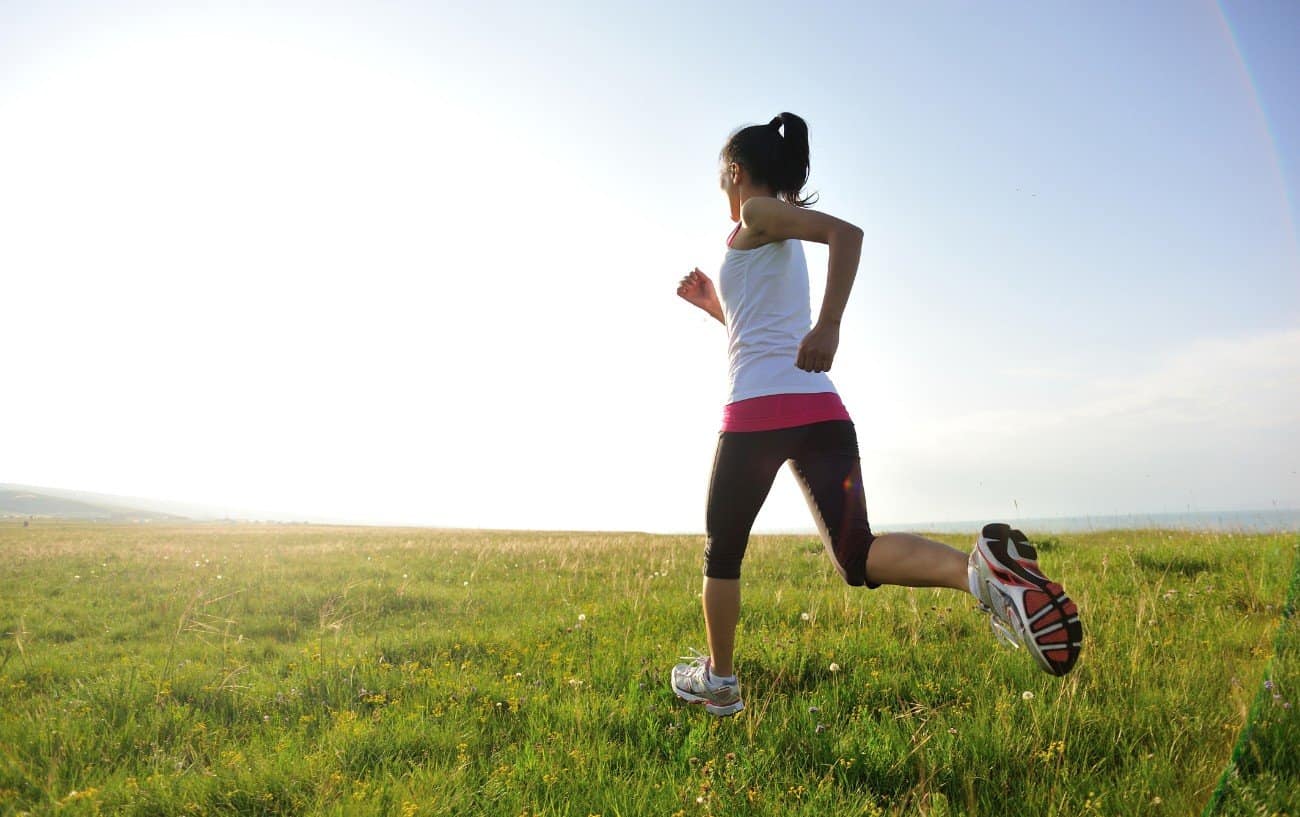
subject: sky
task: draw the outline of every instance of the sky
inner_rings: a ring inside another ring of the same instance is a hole
[[[831,375],[857,425],[873,529],[918,522],[1300,507],[1300,254],[1296,234],[1300,174],[1300,8],[1291,2],[907,3],[438,3],[232,4],[0,2],[0,481],[201,503],[305,519],[462,527],[700,532],[726,385],[725,329],[675,296],[676,281],[694,266],[714,275],[732,224],[717,182],[718,152],[731,130],[792,110],[809,123],[816,206],[865,230],[863,253]],[[788,471],[780,474],[755,530],[813,530],[812,519]],[[826,248],[807,244],[815,316],[825,278]]]

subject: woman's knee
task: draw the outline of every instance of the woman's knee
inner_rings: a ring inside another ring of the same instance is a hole
[[[709,536],[706,541],[704,556],[704,575],[709,578],[720,579],[739,579],[741,564],[744,554],[746,542]]]
[[[871,546],[877,537],[864,525],[841,530],[831,550],[831,554],[837,563],[840,574],[846,584],[857,587],[866,586],[873,588],[879,585],[871,581],[867,573],[867,562]]]

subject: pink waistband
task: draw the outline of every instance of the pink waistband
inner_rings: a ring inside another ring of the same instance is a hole
[[[727,404],[723,409],[722,431],[748,432],[780,429],[834,420],[847,420],[851,419],[838,394],[834,392],[803,394],[778,394],[756,397]]]

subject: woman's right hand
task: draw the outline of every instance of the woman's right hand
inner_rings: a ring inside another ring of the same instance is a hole
[[[682,278],[677,289],[677,295],[692,304],[702,309],[717,319],[722,320],[722,312],[719,300],[713,283],[707,275],[696,268]]]

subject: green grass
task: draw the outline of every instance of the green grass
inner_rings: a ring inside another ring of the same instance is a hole
[[[1206,810],[1205,815],[1300,815],[1300,738],[1295,711],[1300,705],[1300,641],[1300,623],[1296,620],[1300,606],[1300,566],[1299,562],[1294,568],[1276,639],[1276,648],[1242,733]]]
[[[203,814],[548,815],[787,815],[1200,814],[1223,778],[1217,814],[1298,814],[1300,718],[1300,648],[1294,625],[1278,630],[1297,553],[1296,536],[1136,531],[1041,537],[1045,569],[1062,580],[1082,610],[1087,642],[1076,671],[1062,680],[1045,675],[1023,654],[999,648],[969,598],[950,591],[886,588],[872,592],[842,586],[812,537],[756,537],[747,556],[738,665],[748,710],[721,721],[678,702],[667,688],[668,669],[689,646],[704,647],[699,602],[701,537],[306,527],[66,525],[0,526],[0,814]],[[938,536],[965,550],[970,536]]]

